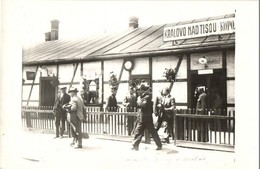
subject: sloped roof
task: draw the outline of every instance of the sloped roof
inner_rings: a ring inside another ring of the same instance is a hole
[[[168,26],[188,24],[219,19],[235,17],[235,14],[229,14],[216,17],[211,17],[182,22],[179,22],[170,24],[158,25],[147,27],[142,27],[135,29],[129,29],[122,32],[111,34],[104,34],[96,36],[74,40],[63,40],[47,41],[30,48],[23,49],[23,64],[40,64],[44,63],[68,61],[87,60],[95,60],[113,57],[119,57],[140,55],[145,53],[166,51],[170,50],[171,52],[183,49],[213,46],[235,45],[235,33],[222,35],[220,40],[218,35],[182,40],[177,40],[175,45],[170,42],[163,42],[163,31],[164,27]]]

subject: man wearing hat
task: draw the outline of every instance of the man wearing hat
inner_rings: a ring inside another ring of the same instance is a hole
[[[60,138],[62,138],[64,133],[65,128],[66,112],[66,111],[62,109],[62,106],[70,102],[70,97],[66,92],[66,87],[61,87],[58,95],[55,101],[54,106],[54,111],[55,120],[56,132],[56,136],[53,138],[58,138],[60,135]],[[60,124],[61,121],[61,126]]]
[[[82,135],[81,126],[81,122],[85,120],[85,109],[83,101],[80,97],[77,96],[77,92],[78,92],[77,88],[71,87],[69,91],[69,93],[71,97],[71,101],[67,104],[62,107],[67,110],[68,110],[70,118],[69,122],[71,123],[72,127],[72,134],[74,138],[72,143],[73,146],[75,143],[74,141],[77,140],[78,142],[78,146],[74,148],[82,148]]]

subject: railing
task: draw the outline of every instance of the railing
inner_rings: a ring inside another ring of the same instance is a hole
[[[212,145],[222,145],[234,147],[235,143],[235,112],[234,110],[227,112],[224,110],[211,110],[203,112],[197,112],[191,109],[175,109],[174,112],[174,137],[174,141],[177,146],[182,142],[202,143],[206,143]],[[131,112],[127,112],[126,109],[121,108],[112,110],[111,112],[100,108],[101,107],[86,107],[86,115],[87,113],[86,121],[82,125],[82,129],[83,133],[101,134],[105,134],[123,136],[127,136],[128,134],[126,121],[127,117],[132,116],[136,117],[140,114],[136,110]],[[39,129],[45,129],[49,130],[54,131],[55,127],[54,116],[52,111],[54,107],[36,107],[26,106],[22,108],[22,123],[23,127]],[[150,142],[150,137],[148,132],[146,130],[145,135],[145,142],[148,143]],[[66,130],[70,137],[69,124],[66,125]]]
[[[217,145],[221,145],[234,147],[235,143],[235,111],[231,110],[227,112],[224,110],[206,110],[202,112],[197,112],[193,109],[185,109],[181,110],[175,110],[174,134],[175,136],[174,138],[175,144],[183,143],[183,141],[192,142],[211,144]]]
[[[117,111],[108,112],[103,109],[99,107],[86,107],[86,121],[82,123],[82,132],[92,133],[97,134],[102,134],[117,135],[124,136],[128,135],[127,130],[126,121],[127,117],[132,116],[138,116],[139,113],[136,112],[136,110],[132,112],[127,112],[126,108],[122,108],[114,109]],[[41,129],[55,130],[55,124],[54,120],[55,120],[53,113],[53,107],[50,106],[46,107],[41,107],[24,106],[22,109],[22,123],[23,127]],[[66,125],[68,129],[69,125]]]

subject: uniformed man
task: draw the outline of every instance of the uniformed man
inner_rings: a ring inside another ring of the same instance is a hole
[[[139,145],[141,141],[144,134],[144,130],[147,129],[148,129],[152,136],[157,146],[156,150],[161,150],[162,146],[162,144],[159,137],[157,132],[154,127],[153,122],[152,114],[153,112],[153,104],[150,91],[150,87],[148,83],[146,82],[142,82],[140,86],[140,92],[137,101],[137,108],[139,109],[140,115],[137,120],[137,125],[135,130],[135,134],[133,144],[132,150],[134,150],[138,151],[139,149]]]

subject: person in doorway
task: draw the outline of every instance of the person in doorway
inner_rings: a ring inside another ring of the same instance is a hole
[[[146,82],[142,82],[140,85],[140,93],[137,99],[137,108],[140,109],[140,115],[137,120],[137,125],[135,129],[135,133],[133,142],[132,147],[133,145],[132,150],[134,150],[138,151],[139,149],[139,145],[141,141],[144,134],[144,130],[147,129],[148,129],[152,136],[157,146],[156,150],[161,150],[162,148],[162,144],[159,137],[157,132],[154,127],[153,122],[152,114],[153,112],[153,103],[151,97],[150,87],[148,83]]]
[[[198,95],[199,95],[197,100],[196,109],[197,114],[206,114],[206,112],[205,112],[207,108],[207,94],[205,93],[205,89],[203,87],[199,87],[198,90]]]
[[[55,118],[55,122],[56,132],[55,131],[56,136],[53,138],[58,138],[60,135],[60,138],[63,138],[63,136],[65,129],[66,111],[62,109],[62,106],[70,102],[70,97],[66,92],[66,87],[61,87],[58,95],[55,101],[54,106],[54,110],[53,110]]]
[[[131,86],[129,90],[129,92],[126,96],[123,101],[123,105],[127,108],[127,112],[134,112],[136,111],[137,103],[137,97],[136,93],[135,88]],[[135,116],[129,116],[131,115],[127,116],[127,124],[126,124],[129,137],[131,135],[134,128],[134,125],[136,118]]]
[[[196,113],[202,115],[206,115],[207,113],[207,94],[205,92],[205,88],[203,87],[199,87],[198,90],[198,94],[199,94],[196,107]],[[202,127],[198,128],[197,133],[198,141],[207,142],[208,140],[208,129],[207,122],[203,120],[198,120],[199,125]]]
[[[161,96],[156,98],[154,106],[155,106],[154,111],[155,109],[155,115],[159,117],[158,118],[156,128],[157,132],[161,127],[163,123],[164,125],[164,133],[166,133],[166,136],[162,142],[169,143],[170,143],[169,139],[172,135],[172,139],[174,137],[173,134],[173,118],[174,114],[173,111],[175,108],[175,98],[173,98],[170,94],[170,90],[167,86],[167,88],[164,88],[161,92]]]
[[[82,148],[82,134],[81,127],[82,121],[84,121],[86,117],[84,104],[82,99],[76,95],[78,91],[77,88],[71,87],[69,91],[69,93],[71,97],[71,101],[67,104],[62,107],[67,110],[69,114],[70,119],[68,119],[72,127],[73,142],[71,143],[72,147],[75,143],[76,140],[78,143],[77,147],[74,148]]]
[[[112,112],[117,111],[118,106],[117,103],[116,95],[117,87],[113,86],[112,88],[111,86],[111,95],[108,97],[106,107],[105,107],[108,112]]]

